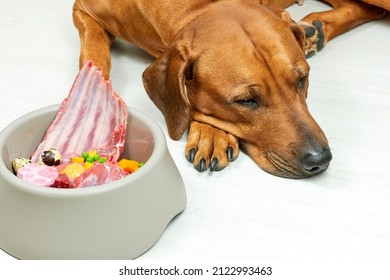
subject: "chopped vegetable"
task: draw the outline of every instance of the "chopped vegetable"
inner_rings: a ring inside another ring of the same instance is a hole
[[[67,175],[69,178],[74,179],[78,177],[86,170],[84,166],[82,164],[78,163],[72,163],[63,169],[60,173],[63,174]]]
[[[85,159],[82,157],[74,157],[71,159],[71,163],[84,163]]]
[[[121,169],[130,173],[132,173],[139,169],[140,167],[140,163],[138,161],[125,159],[121,159],[118,163],[118,164]]]

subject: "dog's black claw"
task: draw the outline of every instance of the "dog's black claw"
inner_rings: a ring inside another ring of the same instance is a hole
[[[187,158],[187,160],[191,163],[193,163],[196,153],[196,149],[194,148],[192,148],[189,152],[189,153],[186,158]]]
[[[212,171],[216,171],[217,169],[218,164],[218,160],[217,158],[213,158],[212,162],[211,160],[210,169]]]
[[[198,164],[195,168],[200,172],[202,172],[206,170],[206,161],[203,157],[200,161],[199,166]]]
[[[232,147],[228,147],[227,152],[227,156],[229,161],[233,161],[233,148]]]

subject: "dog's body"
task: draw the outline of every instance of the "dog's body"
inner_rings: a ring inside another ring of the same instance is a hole
[[[303,19],[300,26],[293,22],[283,9],[296,0],[197,0],[191,1],[169,0],[76,0],[73,15],[74,21],[80,33],[81,45],[80,66],[87,60],[92,60],[101,68],[105,78],[109,78],[110,65],[110,46],[114,38],[118,37],[137,45],[156,57],[156,61],[144,71],[143,79],[146,91],[165,117],[170,137],[178,140],[190,125],[186,151],[186,156],[200,172],[206,169],[220,170],[237,157],[239,145],[266,171],[279,176],[297,178],[309,176],[326,169],[332,157],[325,135],[309,113],[306,104],[309,68],[304,56],[320,49],[330,39],[361,23],[383,16],[383,11],[363,3],[346,0],[328,0],[343,16],[339,17],[331,13],[314,13]],[[352,11],[352,15],[346,18],[345,14]]]

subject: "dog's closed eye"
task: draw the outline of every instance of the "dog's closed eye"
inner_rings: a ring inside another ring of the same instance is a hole
[[[259,86],[255,85],[254,86],[250,86],[245,92],[235,97],[233,103],[243,108],[248,109],[254,110],[255,109],[259,109],[262,104],[261,105],[260,96],[260,91]]]
[[[303,94],[304,98],[307,98],[308,79],[308,75],[305,75],[298,78],[296,86],[297,87],[297,91],[301,93],[299,94]]]
[[[249,99],[244,99],[235,101],[235,103],[240,105],[241,106],[245,107],[249,109],[258,109],[260,106],[259,101],[254,98],[247,98]]]
[[[308,78],[307,74],[306,76],[300,77],[297,82],[297,86],[298,90],[303,89],[305,88]]]

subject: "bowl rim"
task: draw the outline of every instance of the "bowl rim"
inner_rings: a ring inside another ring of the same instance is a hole
[[[0,157],[0,177],[2,177],[5,183],[21,191],[37,195],[56,197],[75,197],[98,194],[105,192],[114,191],[119,188],[128,187],[134,181],[147,174],[155,168],[157,168],[167,149],[167,145],[165,135],[159,125],[151,117],[137,109],[127,106],[128,115],[134,115],[142,121],[149,129],[153,137],[154,143],[152,154],[145,165],[130,176],[127,176],[116,181],[98,186],[74,189],[65,189],[48,187],[37,185],[21,180],[10,171],[3,159],[3,157]],[[10,133],[19,127],[22,123],[45,114],[58,111],[60,104],[56,104],[40,108],[32,111],[20,117],[9,124],[0,132],[0,151],[3,152],[6,141]]]

